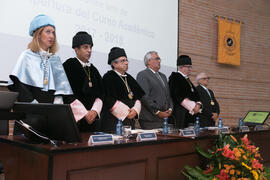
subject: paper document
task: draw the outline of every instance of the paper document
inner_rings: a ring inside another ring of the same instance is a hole
[[[185,108],[191,112],[191,110],[192,112],[196,104],[195,102],[190,100],[187,98],[186,98],[182,101],[181,105]]]
[[[119,118],[123,120],[122,121],[126,118],[129,113],[129,109],[131,109],[125,104],[120,101],[117,101],[114,105],[111,110],[111,112],[115,117],[119,119]]]
[[[88,112],[86,108],[84,106],[80,101],[76,99],[75,101],[74,101],[70,104],[74,117],[76,121],[77,122],[85,116]]]

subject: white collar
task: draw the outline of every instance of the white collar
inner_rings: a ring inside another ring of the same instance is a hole
[[[201,86],[206,90],[207,90],[209,89],[201,84],[199,85]]]
[[[184,74],[180,71],[178,70],[177,72],[181,74],[183,77],[187,79],[188,78],[190,78],[188,76]]]
[[[86,66],[90,67],[91,65],[91,63],[89,61],[87,62],[86,63],[81,60],[77,57],[76,57],[78,61],[79,61],[82,66],[82,67],[86,67]]]
[[[116,72],[119,76],[126,77],[127,75],[126,74],[122,75],[122,74],[115,70],[112,71]]]
[[[52,53],[49,52],[49,49],[46,51],[41,48],[40,49],[39,54],[47,59],[51,57],[49,56],[52,56]]]
[[[149,69],[155,74],[159,72],[156,72],[152,69],[148,67],[148,69]]]

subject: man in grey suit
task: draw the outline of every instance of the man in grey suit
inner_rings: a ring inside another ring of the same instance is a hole
[[[162,128],[163,119],[168,118],[171,114],[173,106],[172,100],[170,96],[170,92],[169,88],[165,74],[159,72],[161,60],[157,52],[153,51],[149,51],[151,52],[147,52],[144,58],[144,62],[147,68],[141,71],[137,75],[137,81],[142,88],[145,92],[145,94],[141,100],[142,106],[141,112],[139,117],[139,121],[141,128],[146,129]]]

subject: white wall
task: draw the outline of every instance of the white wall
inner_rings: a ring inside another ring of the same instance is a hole
[[[171,0],[167,1],[163,0],[69,0],[62,1],[58,0],[6,0],[1,2],[0,13],[0,20],[1,24],[0,33],[0,46],[1,50],[0,57],[0,80],[8,80],[8,77],[19,55],[27,46],[31,39],[29,35],[29,26],[32,19],[39,14],[46,14],[50,16],[55,20],[57,39],[60,45],[60,49],[58,53],[63,61],[70,57],[75,56],[72,47],[71,49],[72,38],[77,32],[82,30],[86,31],[93,36],[94,45],[91,60],[103,75],[110,67],[107,63],[107,54],[113,46],[123,47],[126,51],[127,55],[130,60],[129,73],[135,76],[137,72],[144,68],[143,60],[144,54],[148,51],[153,50],[158,51],[162,61],[162,68],[167,74],[175,69],[177,54],[178,5],[178,0]]]

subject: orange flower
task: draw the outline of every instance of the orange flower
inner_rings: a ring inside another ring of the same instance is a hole
[[[230,166],[226,164],[224,164],[225,170],[224,169],[225,173],[229,173]]]
[[[219,148],[215,151],[217,152],[222,151],[222,148]]]
[[[237,141],[235,137],[231,135],[230,134],[231,139],[237,143]]]
[[[239,150],[243,155],[245,153],[243,149],[241,148],[239,148]]]
[[[212,172],[213,171],[213,167],[211,163],[210,165],[211,166],[207,169],[203,171],[203,174],[208,174]]]
[[[251,160],[252,166],[252,168],[257,169],[261,169],[259,170],[263,171],[263,165],[261,163],[260,164],[258,160],[254,159]]]
[[[227,173],[231,172],[229,171],[235,168],[235,166],[234,165],[230,165],[224,164],[226,174]]]
[[[233,169],[230,170],[230,175],[234,175],[235,174],[235,170]]]
[[[257,151],[255,146],[253,145],[247,145],[244,147],[248,152],[252,153],[256,153]]]
[[[225,157],[227,157],[231,159],[235,159],[234,152],[230,150],[230,147],[229,149],[230,145],[228,143],[223,149],[222,155]]]
[[[257,151],[255,154],[255,158],[259,158],[260,160],[264,160],[263,159]]]
[[[216,175],[219,180],[230,180],[230,178],[228,174],[226,173],[224,169],[221,170],[219,175]]]
[[[243,138],[241,138],[242,141],[246,146],[250,144],[250,143],[247,137],[247,133]]]
[[[240,156],[241,158],[241,153],[239,149],[238,148],[234,148],[233,151],[237,161],[238,159],[239,161]]]
[[[230,135],[231,140],[229,142],[231,143],[223,145],[224,141],[220,142],[216,145],[217,149],[209,152],[218,153],[212,157],[216,159],[214,159],[214,163],[209,164],[209,168],[202,172],[204,173],[202,174],[219,173],[213,177],[212,180],[247,180],[251,179],[258,180],[266,180],[264,176],[265,174],[263,165],[259,162],[261,158],[262,159],[259,153],[259,149],[249,141],[246,134],[241,140],[235,138],[234,136]],[[220,145],[225,147],[221,148],[217,148],[221,146]],[[214,166],[215,163],[217,167]]]

